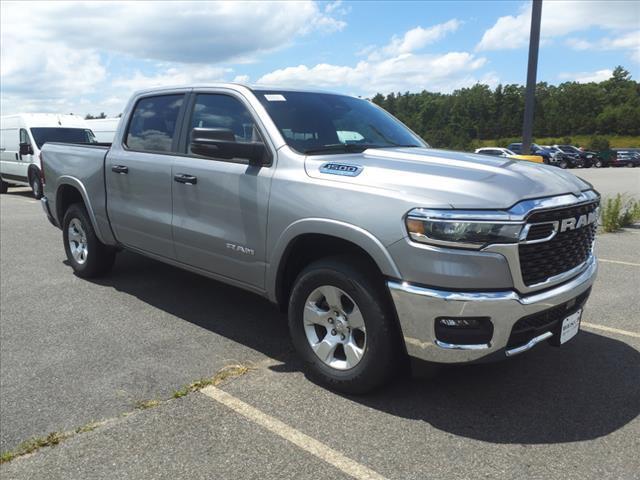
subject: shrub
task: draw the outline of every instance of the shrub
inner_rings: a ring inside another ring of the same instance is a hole
[[[562,139],[562,144],[569,145],[573,144],[572,143],[572,138],[567,136]]]
[[[588,144],[588,149],[594,151],[598,152],[610,149],[610,143],[608,138],[601,136],[595,135],[590,138],[589,146]]]
[[[640,202],[631,198],[626,198],[622,194],[618,194],[613,198],[607,198],[604,202],[601,215],[602,227],[605,232],[614,232],[623,227],[628,226],[640,220]]]

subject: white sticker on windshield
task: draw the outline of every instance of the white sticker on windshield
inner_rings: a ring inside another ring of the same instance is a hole
[[[283,95],[279,94],[265,94],[264,97],[269,101],[286,101],[286,99]]]

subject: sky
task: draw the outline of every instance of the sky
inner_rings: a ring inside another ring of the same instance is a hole
[[[531,1],[426,1],[422,2],[310,1],[250,2],[0,2],[0,113],[44,112],[118,115],[134,91],[150,87],[227,81],[283,87],[314,87],[368,98],[378,93],[431,91],[446,93],[481,82],[489,85],[525,83],[531,10]],[[589,0],[579,1],[544,0],[538,80],[554,84],[566,81],[588,82],[606,80],[617,65],[623,65],[635,79],[640,79],[640,1]]]

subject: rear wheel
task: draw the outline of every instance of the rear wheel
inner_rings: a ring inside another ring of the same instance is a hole
[[[601,168],[603,167],[603,163],[601,159],[597,159],[595,162],[594,166],[597,168]]]
[[[626,165],[626,167],[630,168],[634,168],[635,166],[636,165],[632,162],[628,162]]]
[[[388,382],[397,367],[401,352],[398,332],[392,310],[380,282],[376,281],[378,274],[366,265],[343,257],[332,257],[312,263],[299,275],[294,285],[289,304],[289,328],[294,346],[304,361],[310,376],[324,386],[345,393],[365,393]]]
[[[563,159],[559,161],[558,166],[562,169],[567,169],[568,167],[569,166],[567,161]]]
[[[0,179],[0,193],[3,194],[7,193],[9,185],[8,183],[3,180]]]
[[[79,277],[86,278],[98,277],[106,273],[112,268],[116,253],[115,249],[100,242],[96,235],[84,205],[77,203],[70,206],[64,215],[63,226],[63,239],[67,258],[74,271]]]

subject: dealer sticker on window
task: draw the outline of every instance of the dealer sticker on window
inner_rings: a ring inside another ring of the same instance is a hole
[[[581,309],[569,316],[564,319],[561,326],[560,337],[560,344],[564,344],[578,333],[580,326],[580,322],[582,310]]]
[[[267,100],[271,102],[274,101],[279,101],[283,102],[287,100],[286,99],[283,95],[279,94],[265,94],[264,96],[266,99]]]

